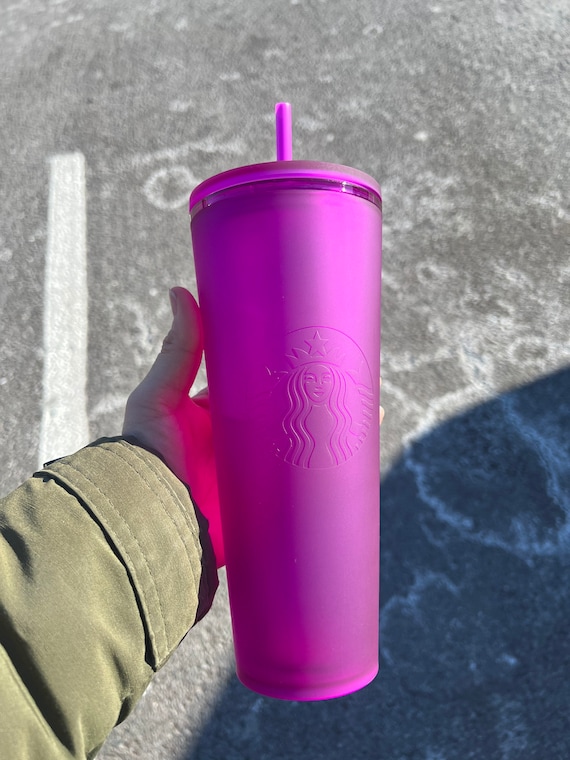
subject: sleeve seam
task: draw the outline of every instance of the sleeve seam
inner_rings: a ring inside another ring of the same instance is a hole
[[[133,453],[139,462],[143,463],[144,466],[149,468],[159,483],[165,487],[176,502],[180,504],[180,498],[171,484],[165,477],[164,479],[154,464],[144,459],[137,450],[133,446]],[[165,509],[165,505],[159,493],[157,493],[150,482],[145,476],[143,472],[134,468],[131,462],[117,449],[112,452],[108,451],[119,458],[139,475],[158,498],[162,508],[175,528],[177,527],[169,511]],[[185,509],[181,507],[180,511],[185,522],[193,536],[197,539],[198,535],[189,519]],[[192,501],[190,494],[189,499]]]
[[[98,493],[114,514],[119,520],[120,524],[126,528],[127,532],[138,548],[149,577],[160,614],[162,627],[162,635],[168,649],[170,648],[165,622],[165,617],[155,580],[141,545],[129,525],[124,519],[112,502],[90,478],[82,471],[68,462],[60,461],[57,467],[63,467],[77,473],[89,483]],[[113,534],[112,537],[113,541],[120,541],[118,548],[128,556],[130,555],[120,538]],[[137,585],[137,590],[144,600],[146,604],[147,612],[151,612],[148,606],[146,591]],[[147,624],[152,631],[151,621],[149,618]],[[157,651],[158,661],[162,659],[160,652]],[[82,498],[88,506],[90,506],[88,501],[82,495]],[[99,519],[100,515],[95,513]]]
[[[194,540],[199,547],[201,556],[203,556],[203,549],[200,537],[200,526],[194,526],[175,489],[168,479],[163,477],[155,463],[144,458],[138,450],[136,445],[126,441],[135,457],[145,466],[149,468],[159,483],[166,487],[172,497],[180,506],[179,512],[183,513],[182,517]],[[127,459],[119,449],[114,450],[106,449],[109,453],[117,456],[144,480],[147,485],[157,496],[163,511],[173,526],[185,550],[195,586],[198,581],[195,574],[190,557],[194,555],[194,551],[189,551],[187,544],[182,538],[175,521],[161,498],[160,494],[156,492],[152,485],[142,472],[133,467],[132,463]],[[188,486],[177,478],[182,485],[194,509],[199,509],[193,499]],[[208,594],[212,591],[207,573],[200,572],[200,577],[204,580]],[[164,467],[168,466],[163,462]]]
[[[194,585],[197,584],[196,574],[192,565],[191,558],[193,554],[189,549],[187,543],[183,538],[177,525],[172,515],[166,506],[162,498],[145,475],[143,471],[136,469],[130,461],[120,453],[119,449],[111,451],[108,449],[104,449],[112,456],[116,456],[127,466],[140,477],[148,488],[157,498],[163,513],[167,517],[179,539],[185,553],[187,562],[192,578]],[[199,535],[199,531],[194,530],[179,497],[172,486],[153,466],[140,456],[139,452],[134,449],[133,453],[142,464],[150,469],[159,483],[167,488],[170,494],[179,506],[179,511],[194,540],[199,546],[201,555],[202,551]]]

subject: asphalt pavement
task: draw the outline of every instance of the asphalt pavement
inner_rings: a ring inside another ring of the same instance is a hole
[[[398,760],[566,760],[570,755],[570,298],[569,118],[570,114],[570,0],[432,0],[186,0],[0,0],[0,492],[7,493],[37,468],[43,431],[57,403],[49,404],[46,313],[50,307],[68,313],[72,346],[85,345],[86,383],[83,402],[89,438],[119,434],[125,400],[152,362],[170,325],[168,288],[179,283],[196,292],[187,211],[188,194],[200,181],[227,168],[274,159],[273,110],[277,100],[293,105],[294,157],[341,163],[366,171],[381,183],[384,203],[382,389],[386,418],[382,431],[381,671],[372,685],[349,697],[321,703],[287,703],[260,697],[238,684],[233,672],[231,632],[224,575],[213,610],[190,634],[150,687],[132,715],[114,731],[100,755],[103,760],[373,759]],[[70,267],[70,306],[48,285],[51,257],[62,243],[47,215],[60,161],[73,156],[72,199],[77,224],[86,221],[81,263]]]

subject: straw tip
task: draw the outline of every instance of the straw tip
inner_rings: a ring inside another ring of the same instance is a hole
[[[292,160],[292,134],[291,111],[291,105],[287,102],[278,102],[275,107],[276,125],[277,160]]]

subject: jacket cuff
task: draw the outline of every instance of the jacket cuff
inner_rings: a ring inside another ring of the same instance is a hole
[[[156,670],[162,666],[193,624],[203,617],[211,605],[218,582],[215,559],[208,531],[208,523],[193,503],[186,486],[177,478],[157,455],[137,445],[132,438],[103,438],[72,455],[49,463],[37,474],[53,478],[80,500],[84,507],[100,525],[112,547],[127,569],[141,612],[148,640],[147,655],[150,665]]]

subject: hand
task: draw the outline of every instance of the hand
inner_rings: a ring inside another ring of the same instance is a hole
[[[187,485],[197,506],[209,522],[209,531],[218,567],[225,564],[221,527],[217,481],[213,454],[212,435],[207,389],[190,399],[189,392],[200,366],[203,348],[202,330],[199,307],[192,295],[185,288],[177,287],[170,291],[173,320],[171,329],[164,341],[161,352],[145,378],[128,398],[122,434],[134,436],[143,445],[158,452],[177,477]]]
[[[197,506],[209,522],[209,532],[213,545],[218,567],[225,565],[217,481],[213,451],[211,421],[207,388],[190,399],[189,392],[200,366],[203,348],[202,330],[199,307],[192,295],[185,288],[177,287],[170,291],[173,318],[172,328],[164,340],[162,350],[145,378],[128,398],[122,434],[135,436],[142,445],[159,452],[176,476],[188,486]],[[379,419],[381,425],[385,412],[380,406]]]

